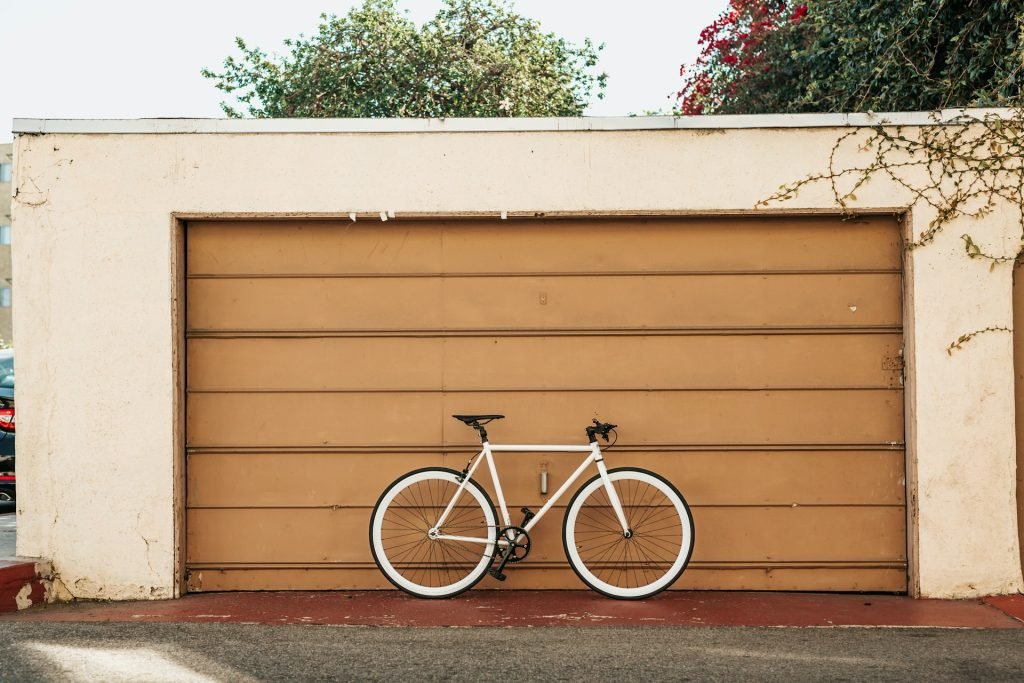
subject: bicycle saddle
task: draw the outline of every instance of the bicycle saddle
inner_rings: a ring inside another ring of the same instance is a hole
[[[461,421],[467,425],[472,425],[475,423],[485,423],[497,419],[503,419],[505,415],[495,415],[451,415],[456,419]]]

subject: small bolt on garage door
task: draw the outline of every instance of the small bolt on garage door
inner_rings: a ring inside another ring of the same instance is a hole
[[[676,588],[871,591],[904,591],[907,587],[900,230],[895,217],[716,218],[194,222],[187,225],[187,552],[188,590],[390,588],[373,564],[368,544],[368,516],[381,490],[403,472],[428,465],[461,468],[476,446],[475,433],[449,417],[453,413],[504,413],[507,418],[488,427],[494,443],[585,443],[583,428],[595,417],[621,425],[609,464],[648,467],[672,479],[693,507],[696,529],[695,557]],[[530,558],[512,570],[502,588],[582,588],[565,561],[560,536],[562,507],[537,527]],[[540,472],[548,471],[550,492],[575,468],[577,454],[498,454],[510,508],[541,506]]]

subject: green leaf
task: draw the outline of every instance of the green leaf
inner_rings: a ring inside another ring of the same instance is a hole
[[[225,58],[221,73],[205,68],[201,74],[246,107],[248,115],[258,117],[395,117],[502,116],[573,116],[582,114],[593,96],[602,97],[607,75],[595,72],[600,49],[587,38],[580,47],[541,29],[540,23],[514,12],[510,0],[445,0],[438,14],[420,28],[408,19],[393,0],[366,0],[343,17],[323,14],[315,35],[286,40],[289,54],[272,58],[257,48],[249,48],[241,38],[235,39],[242,56]],[[225,111],[238,113],[225,102]]]

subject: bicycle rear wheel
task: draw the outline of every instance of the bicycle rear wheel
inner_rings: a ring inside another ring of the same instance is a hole
[[[450,597],[469,589],[482,579],[491,563],[495,548],[497,523],[493,505],[486,492],[473,481],[469,479],[444,524],[441,533],[481,540],[479,542],[432,538],[429,533],[457,492],[461,473],[445,468],[426,468],[408,473],[391,484],[381,495],[372,512],[370,527],[370,545],[376,565],[393,585],[417,597],[428,598]]]
[[[610,502],[603,480],[597,475],[584,484],[569,503],[563,526],[563,542],[569,563],[580,579],[592,589],[606,596],[621,599],[643,599],[666,589],[676,581],[685,569],[692,553],[694,538],[692,515],[683,497],[672,484],[657,474],[638,468],[617,468],[607,472],[621,504],[631,533],[627,538]]]

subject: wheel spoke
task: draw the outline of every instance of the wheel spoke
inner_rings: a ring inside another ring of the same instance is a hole
[[[393,583],[407,592],[427,597],[442,597],[460,592],[473,585],[486,572],[489,556],[488,546],[484,544],[431,538],[428,532],[437,525],[441,515],[460,489],[455,473],[447,470],[424,470],[408,474],[391,486],[375,507],[371,524],[374,555],[379,567]],[[441,529],[446,534],[491,538],[496,525],[493,507],[481,489],[470,480],[461,491]]]
[[[629,538],[625,537],[601,479],[595,478],[586,483],[572,502],[566,516],[566,543],[570,561],[580,577],[593,588],[614,597],[645,597],[663,589],[678,577],[688,560],[692,547],[692,531],[685,503],[674,488],[656,476],[642,470],[622,469],[608,472],[632,533]]]

